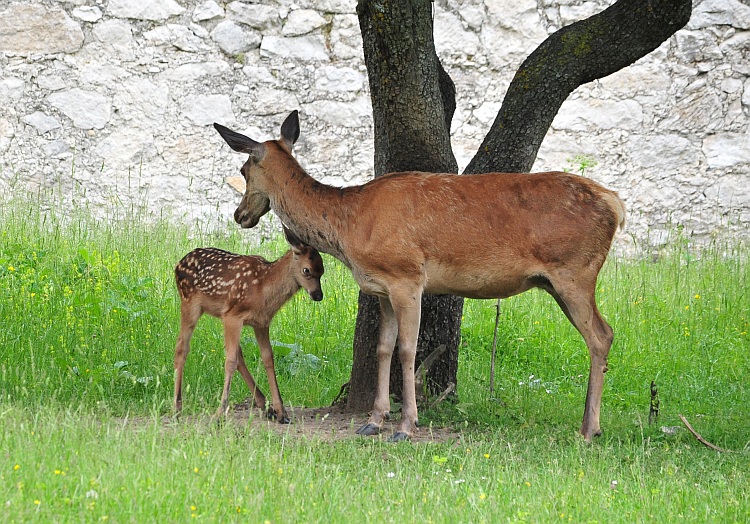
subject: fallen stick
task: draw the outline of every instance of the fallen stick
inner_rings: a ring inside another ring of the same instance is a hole
[[[716,451],[723,452],[731,452],[731,450],[727,450],[719,447],[709,442],[698,433],[689,423],[686,418],[682,415],[678,415],[681,420],[686,427],[697,439],[699,441],[707,447]]]
[[[438,404],[447,398],[451,393],[455,391],[455,384],[451,382],[446,389],[430,406],[431,408],[435,408]]]
[[[428,395],[426,378],[429,371],[432,366],[447,349],[446,344],[440,344],[437,348],[424,359],[415,372],[415,389],[418,399],[422,400],[427,399]]]

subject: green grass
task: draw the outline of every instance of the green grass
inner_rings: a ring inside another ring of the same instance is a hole
[[[41,213],[37,203],[15,199],[0,205],[0,515],[5,522],[155,521],[268,522],[653,522],[657,521],[744,522],[750,518],[750,372],[748,251],[737,245],[713,246],[696,255],[678,240],[656,259],[610,259],[599,280],[599,307],[616,332],[602,405],[603,436],[587,447],[576,434],[582,413],[589,359],[582,340],[547,294],[532,291],[502,302],[494,396],[488,390],[495,302],[467,301],[462,329],[457,402],[419,411],[423,426],[448,426],[461,431],[459,442],[390,445],[379,438],[350,438],[335,442],[284,435],[231,422],[218,428],[207,419],[216,409],[223,379],[223,341],[219,320],[206,317],[198,324],[185,372],[185,412],[198,416],[197,424],[163,424],[172,402],[172,360],[179,315],[172,270],[179,258],[201,244],[276,258],[287,248],[279,239],[253,246],[233,223],[218,233],[193,231],[165,220],[148,220],[122,212],[116,219],[95,221],[85,210]],[[346,268],[325,256],[324,301],[318,305],[299,293],[278,315],[271,328],[282,395],[290,406],[327,406],[349,377],[357,290]],[[707,449],[684,430],[670,436],[659,427],[681,425],[677,415],[684,414],[710,442],[737,452],[723,455]],[[248,329],[243,338],[248,367],[266,391],[265,373]],[[661,416],[656,426],[647,424],[651,379],[660,386]],[[239,403],[249,394],[245,385],[235,379],[230,399]]]

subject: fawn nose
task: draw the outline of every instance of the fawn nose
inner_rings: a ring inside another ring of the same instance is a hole
[[[317,301],[321,301],[323,298],[323,294],[322,290],[317,289],[319,290],[314,290],[309,293],[312,300]]]

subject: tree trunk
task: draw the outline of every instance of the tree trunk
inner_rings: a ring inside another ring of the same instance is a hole
[[[532,167],[542,141],[561,105],[573,90],[583,84],[615,72],[651,52],[688,22],[692,6],[691,0],[620,0],[603,12],[559,30],[542,43],[522,64],[512,81],[495,121],[465,173],[504,172],[528,172]],[[360,0],[357,8],[371,90],[375,131],[375,176],[396,171],[414,170],[438,172],[456,172],[457,167],[450,143],[449,131],[455,105],[455,87],[440,63],[434,48],[431,4],[430,0],[402,0],[398,2],[380,2]],[[442,343],[448,348],[428,378],[434,391],[456,381],[459,330],[463,302],[460,298],[424,296],[417,364]],[[377,379],[376,343],[378,338],[379,310],[377,299],[360,294],[354,342],[354,357],[347,408],[353,411],[370,410],[374,398]],[[391,392],[399,394],[401,381],[400,366],[394,357],[391,372]]]

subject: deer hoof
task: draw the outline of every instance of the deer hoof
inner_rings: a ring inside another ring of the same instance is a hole
[[[411,440],[408,434],[402,431],[399,431],[395,433],[387,440],[390,442],[398,442]]]
[[[380,430],[379,426],[373,423],[369,423],[364,425],[357,430],[356,434],[368,436],[380,434]]]

